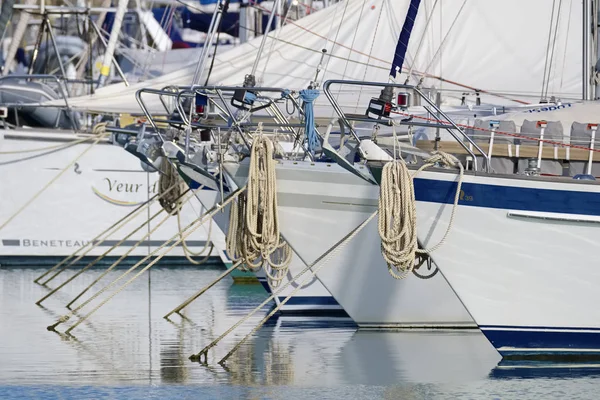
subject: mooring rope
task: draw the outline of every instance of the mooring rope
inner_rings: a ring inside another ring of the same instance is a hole
[[[81,158],[88,152],[107,134],[106,129],[106,123],[99,123],[93,127],[93,132],[96,136],[95,140],[81,153],[76,157],[66,166],[53,178],[37,192],[15,212],[0,226],[0,231],[22,212],[46,190],[55,182]]]
[[[122,227],[146,208],[160,195],[156,194],[145,202],[141,204],[125,216],[114,223],[111,226],[104,230],[90,241],[86,243],[77,249],[70,255],[66,257],[34,280],[34,283],[39,283],[40,280],[74,258],[82,250],[91,245],[93,248],[105,241],[112,234]],[[68,264],[69,266],[77,262],[91,250],[90,248],[83,254],[79,256]],[[99,239],[103,236],[106,235],[100,242]]]
[[[207,355],[209,350],[217,345],[221,340],[238,327],[245,322],[287,288],[308,271],[312,271],[314,275],[322,268],[340,251],[377,215],[378,211],[376,211],[351,232],[335,244],[311,264],[307,266],[295,276],[279,288],[273,292],[270,296],[243,318],[227,330],[216,339],[199,352],[190,356],[190,361],[195,361],[202,362],[202,356],[207,362]],[[265,318],[258,326],[219,362],[222,363],[246,340],[249,335],[255,332],[269,318]],[[280,305],[276,307],[275,311],[285,304],[295,293],[307,283],[306,278],[301,284],[296,287]],[[311,275],[308,279],[312,279]]]
[[[465,169],[457,158],[447,153],[441,152],[435,152],[412,176],[403,160],[394,160],[385,164],[382,171],[379,199],[379,210],[378,229],[381,240],[382,255],[387,264],[390,274],[396,279],[404,279],[415,267],[416,254],[429,254],[439,248],[445,241],[452,227],[459,199]],[[460,170],[455,198],[447,230],[439,243],[428,249],[419,249],[417,239],[416,204],[413,179],[423,170],[437,164],[452,167],[458,166]]]
[[[20,150],[8,151],[0,151],[0,155],[22,154],[54,150],[57,151],[62,150],[81,143],[95,139],[94,135],[89,137],[82,138],[63,143],[39,148],[31,149]]]
[[[212,282],[190,297],[178,306],[172,310],[163,317],[168,320],[170,316],[174,313],[180,314],[181,311],[190,304],[224,278],[233,272],[237,268],[242,264],[242,259],[236,262],[218,277]]]
[[[74,298],[66,305],[66,308],[69,308],[82,296],[92,287],[101,280],[111,271],[115,268],[126,258],[138,247],[164,224],[172,215],[168,213],[162,220],[161,219],[158,223],[153,229],[148,232],[136,243],[121,256],[99,276],[89,285],[84,289]],[[148,223],[165,210],[161,208],[159,211],[152,216],[150,218],[147,222]],[[189,190],[181,194],[181,196],[185,196]],[[184,201],[188,201],[192,198],[190,197]],[[143,223],[140,228],[146,224],[146,223]]]
[[[275,161],[273,157],[274,146],[271,140],[262,134],[262,124],[259,123],[252,146],[247,187],[247,193],[239,196],[237,202],[232,203],[230,210],[230,222],[226,240],[227,251],[233,262],[243,258],[244,266],[239,269],[256,272],[262,267],[272,287],[277,287],[288,271],[292,256],[291,247],[280,237],[277,207],[277,193]]]
[[[87,265],[81,269],[45,296],[40,299],[36,304],[39,305],[45,300],[72,281],[95,265],[115,249],[153,220],[165,210],[161,208],[161,209],[124,237],[121,239],[110,248]],[[107,274],[154,232],[171,216],[168,213],[151,231],[145,234],[142,238],[114,263],[107,269],[66,306],[68,308],[79,298]],[[52,279],[59,273],[47,280],[44,284],[48,283]],[[180,195],[184,196],[186,192]]]
[[[171,214],[175,213],[177,219],[178,229],[181,234],[181,213],[183,206],[179,195],[185,188],[185,183],[181,178],[175,166],[165,158],[162,161],[159,168],[160,170],[158,185],[159,192],[161,193],[168,188],[173,186],[176,188],[169,194],[161,199],[161,205],[165,210]],[[209,224],[208,236],[203,248],[197,253],[191,251],[184,240],[182,243],[182,247],[184,255],[189,262],[195,265],[199,265],[203,264],[209,259],[215,246],[210,241],[212,230],[212,219]],[[200,260],[194,260],[193,257],[197,257],[202,255],[204,257]],[[203,254],[207,250],[209,250],[207,254]],[[202,185],[199,189],[200,191],[203,187]]]
[[[124,222],[118,226],[116,226],[101,240],[95,240],[100,236],[90,242],[91,246],[83,253],[70,262],[66,264],[62,262],[58,264],[45,274],[49,273],[61,266],[63,266],[57,272],[40,285],[45,286],[68,268],[79,261],[90,252],[102,244],[114,233],[122,228],[134,218],[151,205],[151,202],[147,202],[142,204],[141,208],[135,209],[133,215],[131,212],[126,218],[126,220],[122,219],[118,222]],[[90,268],[108,254],[115,248],[120,245],[135,232],[136,232],[149,222],[149,220],[143,222],[140,226],[124,238],[123,238],[98,257],[84,268],[86,270]],[[152,200],[155,199],[161,194],[153,196]],[[150,219],[153,219],[157,214],[156,214]]]
[[[119,281],[162,249],[172,242],[171,246],[163,253],[157,257],[107,298],[95,308],[83,317],[76,323],[64,332],[68,333],[71,331],[121,291],[143,273],[154,265],[165,255],[201,226],[207,218],[212,218],[218,212],[238,196],[241,191],[246,188],[241,188],[228,197],[222,204],[216,205],[209,210],[199,219],[192,222],[185,227],[183,236],[177,239],[179,232],[166,241],[149,255],[145,257],[133,266],[123,274],[72,311],[68,314],[61,316],[54,324],[47,327],[48,331],[54,331],[59,324],[66,322],[78,311],[103,292],[113,286]]]

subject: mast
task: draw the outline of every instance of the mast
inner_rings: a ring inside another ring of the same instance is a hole
[[[592,41],[592,70],[595,78],[593,82],[594,95],[594,99],[600,99],[600,87],[597,83],[597,80],[600,75],[600,72],[597,67],[598,63],[598,57],[600,54],[600,43],[598,40],[598,29],[600,26],[598,22],[600,18],[600,10],[597,8],[600,4],[599,0],[593,0],[592,19],[592,29],[593,34]]]
[[[198,84],[201,76],[205,69],[211,47],[217,35],[223,15],[227,10],[229,6],[229,0],[219,0],[213,14],[206,38],[198,64],[193,77],[191,85],[193,86]]]
[[[583,38],[582,43],[583,47],[582,52],[582,100],[590,100],[591,85],[590,66],[590,53],[591,43],[590,26],[591,0],[583,0]]]
[[[583,38],[582,43],[583,47],[582,52],[582,76],[583,80],[582,85],[582,100],[592,100],[599,97],[597,81],[598,72],[596,70],[596,66],[598,59],[598,37],[597,33],[598,27],[598,0],[583,0]]]
[[[119,33],[120,33],[124,16],[127,10],[128,0],[119,0],[118,6],[113,23],[113,25],[102,64],[98,87],[103,87],[106,83],[107,78],[109,75],[114,53],[117,45]]]
[[[26,32],[29,22],[31,16],[32,15],[24,11],[20,11],[19,20],[14,30],[12,40],[5,58],[5,63],[2,71],[2,75],[8,75],[12,66],[16,53]],[[26,0],[25,5],[35,5],[35,0]]]

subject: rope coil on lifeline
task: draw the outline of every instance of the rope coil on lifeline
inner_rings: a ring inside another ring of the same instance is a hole
[[[178,228],[181,238],[182,230],[181,221],[182,199],[182,195],[185,190],[185,184],[179,175],[175,167],[164,157],[159,166],[159,172],[158,189],[161,196],[159,199],[160,204],[167,213],[172,215],[175,214],[177,218]],[[189,262],[195,265],[200,265],[206,262],[209,258],[214,248],[214,244],[210,241],[212,230],[212,218],[209,223],[208,236],[204,246],[199,252],[192,252],[187,245],[185,239],[181,242],[183,251],[185,256]],[[192,258],[197,257],[202,255],[205,257],[197,261]],[[203,254],[207,249],[209,250],[207,254]]]
[[[272,287],[277,287],[287,272],[292,258],[292,251],[288,244],[281,239],[278,222],[275,162],[273,158],[274,146],[271,140],[267,137],[262,135],[262,124],[258,126],[251,150],[249,173],[246,193],[239,196],[237,202],[233,202],[230,209],[230,221],[226,241],[227,251],[233,262],[243,260],[244,266],[240,266],[240,270],[256,272],[262,267]]]
[[[445,241],[452,227],[459,199],[464,173],[464,168],[457,158],[449,154],[437,151],[425,161],[424,165],[411,175],[404,161],[400,160],[389,161],[383,168],[380,187],[378,229],[381,240],[382,255],[387,264],[390,274],[396,279],[403,279],[414,270],[417,254],[429,254],[439,248]],[[458,166],[460,171],[452,210],[447,229],[439,243],[428,249],[419,249],[417,241],[416,205],[413,180],[423,169],[439,164],[448,167]]]
[[[67,334],[88,318],[111,299],[122,291],[143,273],[154,265],[175,247],[189,236],[196,230],[201,227],[206,220],[211,218],[237,196],[243,189],[239,189],[228,197],[223,204],[214,206],[209,210],[200,218],[184,227],[183,233],[179,239],[175,240],[179,233],[175,235],[165,242],[151,253],[145,257],[108,285],[95,294],[68,314],[60,317],[55,324],[48,326],[46,330],[54,331],[59,324],[66,322],[73,316],[83,307],[102,293],[113,286],[119,281],[149,259],[155,256],[160,250],[167,249],[155,258],[120,287],[88,313],[82,317],[73,325],[64,332]]]

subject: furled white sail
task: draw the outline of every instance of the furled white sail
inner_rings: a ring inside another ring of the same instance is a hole
[[[542,87],[547,85],[547,97],[554,96],[567,100],[579,98],[581,90],[582,4],[576,1],[564,1],[554,7],[546,0],[483,2],[463,0],[422,0],[410,40],[403,72],[396,81],[403,83],[409,70],[411,74],[409,82],[415,85],[422,77],[424,87],[433,87],[443,91],[446,104],[457,104],[464,92],[481,91],[482,102],[513,105],[538,102],[542,94]],[[258,67],[257,83],[266,86],[281,86],[293,89],[305,88],[314,77],[323,49],[328,50],[319,79],[346,79],[387,81],[395,47],[410,0],[347,0],[286,25],[268,41]],[[134,93],[144,87],[160,89],[169,85],[190,85],[195,66],[191,63],[180,70],[127,88],[120,84],[98,90],[96,94],[71,100],[71,104],[78,108],[108,112],[139,112]],[[217,56],[210,79],[211,84],[241,85],[256,58],[260,37]],[[150,111],[159,112],[163,109],[158,100],[148,98]],[[357,103],[356,95],[346,95],[341,103]],[[322,95],[315,105],[317,111],[327,101]]]

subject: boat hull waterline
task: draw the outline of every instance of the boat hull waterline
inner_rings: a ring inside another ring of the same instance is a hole
[[[312,280],[298,290],[281,307],[279,311],[284,314],[337,314],[344,313],[343,309],[335,299],[319,281],[315,279],[310,279]],[[283,286],[287,283],[296,275],[306,267],[306,266],[296,254],[294,254],[287,273],[280,283],[279,287]],[[227,232],[229,224],[229,205],[221,212],[217,213],[214,217],[216,224],[223,232]],[[199,199],[205,207],[212,208],[216,202],[221,200],[219,194],[215,191],[203,191],[202,195]],[[294,282],[280,292],[274,299],[276,305],[279,306],[297,287],[298,282]],[[255,274],[261,284],[270,295],[273,294],[273,290],[264,272],[261,270]],[[188,175],[185,179],[191,187],[195,187],[199,184],[194,181],[192,176]],[[235,187],[230,181],[228,187]],[[185,173],[183,169],[179,172]]]
[[[120,147],[100,142],[92,148],[68,170],[0,231],[0,254],[3,264],[10,264],[11,260],[33,260],[40,263],[45,259],[54,260],[72,253],[157,193],[158,187],[158,173],[148,173],[142,170],[138,159],[127,153]],[[65,139],[66,135],[46,132],[36,135],[7,131],[0,143],[0,184],[2,195],[0,199],[0,223],[7,221],[75,158],[89,147],[90,143],[76,144],[62,149],[36,152],[31,150],[66,144],[75,139]],[[208,238],[209,223],[206,223],[187,238],[186,243],[192,252],[199,252],[209,240],[216,245],[211,257],[219,261],[228,261],[222,250],[224,246],[224,234],[214,225]],[[147,255],[172,238],[179,230],[175,216],[170,218],[130,253],[134,258]],[[123,227],[87,254],[94,257],[101,255],[160,209],[159,203],[155,202],[148,210],[144,210]],[[113,257],[122,255],[153,229],[166,214],[162,213],[108,254]],[[185,227],[197,218],[203,211],[198,203],[188,202],[183,208],[180,226]],[[172,260],[177,259],[185,260],[182,245],[177,245],[166,257]]]
[[[433,255],[440,269],[488,339],[502,355],[581,354],[600,353],[600,313],[593,305],[600,303],[600,273],[591,263],[600,249],[600,245],[595,238],[600,228],[600,185],[578,181],[508,176],[465,175],[458,207],[450,233],[445,242]],[[440,240],[448,227],[457,185],[456,172],[424,171],[415,180],[418,238],[426,246],[432,246]]]

